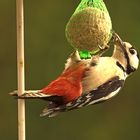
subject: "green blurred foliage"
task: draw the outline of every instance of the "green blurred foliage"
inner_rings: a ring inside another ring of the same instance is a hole
[[[61,140],[90,140],[95,139],[102,140],[125,140],[140,139],[139,130],[140,132],[140,88],[139,84],[140,78],[140,69],[127,80],[123,89],[115,98],[106,103],[94,106],[86,107],[82,109],[61,114],[54,118],[40,118],[39,114],[46,102],[40,101],[26,101],[26,124],[27,140],[39,140],[41,139],[52,140],[56,139]],[[38,89],[43,87],[58,76],[63,70],[65,61],[72,50],[72,48],[67,42],[64,31],[66,24],[80,0],[62,0],[58,1],[46,0],[25,0],[25,47],[26,69],[26,89]],[[16,51],[16,19],[15,0],[0,0],[0,66],[1,64],[0,73],[0,85],[1,89],[0,106],[0,140],[13,140],[17,139],[17,104],[16,100],[12,99],[7,93],[17,88]],[[139,9],[140,1],[138,0],[105,0],[107,6],[110,12],[112,19],[114,28],[124,40],[131,42],[140,51],[140,7]]]

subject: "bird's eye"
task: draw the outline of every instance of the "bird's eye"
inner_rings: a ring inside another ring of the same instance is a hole
[[[134,48],[130,48],[129,51],[132,55],[136,54],[136,50]]]

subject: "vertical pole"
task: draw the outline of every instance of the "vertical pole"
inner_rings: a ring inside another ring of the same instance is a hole
[[[24,8],[23,1],[25,0],[16,0],[16,5],[17,21],[17,60],[18,66],[17,64],[18,69],[17,67],[18,75],[18,94],[19,96],[24,93],[25,86],[24,71]],[[25,140],[25,101],[22,99],[18,99],[18,140]]]

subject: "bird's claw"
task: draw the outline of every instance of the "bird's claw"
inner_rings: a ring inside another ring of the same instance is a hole
[[[109,46],[107,45],[101,47],[100,45],[98,46],[100,50],[99,51],[98,56],[102,56],[103,54],[104,53],[108,50]]]

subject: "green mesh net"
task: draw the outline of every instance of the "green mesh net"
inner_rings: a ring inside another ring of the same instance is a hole
[[[77,12],[85,8],[90,7],[97,8],[103,11],[108,12],[108,11],[104,2],[102,1],[104,0],[81,0],[81,2],[78,6],[75,12]]]
[[[109,15],[108,11],[104,2],[102,1],[104,0],[81,0],[80,4],[79,4],[71,18],[69,22],[67,27],[66,28],[66,37],[67,37],[69,41],[72,45],[73,46],[79,50],[79,54],[81,58],[82,59],[86,59],[91,58],[91,56],[96,54],[100,51],[99,50],[98,46],[96,48],[96,44],[97,45],[103,46],[100,43],[102,41],[97,41],[97,40],[94,42],[89,38],[93,38],[89,35],[96,35],[96,34],[93,34],[93,32],[89,33],[89,29],[86,27],[84,26],[89,26],[91,25],[86,23],[88,22],[92,21],[89,19],[89,20],[87,19],[88,17],[91,18],[91,16],[89,16],[89,13],[93,12],[92,16],[94,16],[95,14],[96,18],[98,14],[100,19],[103,16],[100,16],[100,10],[102,14],[103,13],[107,13],[104,15]],[[106,18],[105,16],[105,20],[106,21],[101,23],[105,23],[107,24],[103,24],[103,28],[100,29],[103,29],[105,25],[109,27],[105,29],[111,28],[111,24],[110,21],[108,22],[106,22],[107,20],[110,20],[110,18]],[[88,49],[92,46],[90,42],[92,42],[94,47],[93,48],[92,52],[88,50],[92,50],[90,49]],[[97,21],[95,19],[94,25],[93,23],[92,28],[93,28],[97,27],[95,25]],[[103,30],[103,35],[101,37],[104,42],[103,37],[104,33],[106,30]],[[88,35],[86,36],[86,37],[81,37],[82,35],[84,36],[85,34]],[[86,44],[85,48],[83,47],[84,45],[82,44]],[[98,30],[99,26],[97,29],[97,33],[98,36]],[[87,37],[88,36],[87,40],[83,40]],[[85,42],[83,43],[82,41],[86,41],[88,42]],[[88,14],[86,17],[86,11],[87,13]],[[98,13],[96,14],[95,12],[97,11]],[[96,43],[95,42],[99,42],[99,43],[99,44]],[[106,36],[108,36],[108,31],[107,34]],[[95,37],[99,38],[97,36],[94,37],[97,38]],[[88,10],[88,13],[87,11],[84,10]],[[80,39],[79,38],[82,38],[80,41]],[[99,20],[99,21],[103,21],[101,20]],[[99,25],[101,25],[100,22]],[[86,22],[85,24],[84,21]],[[85,31],[83,30],[86,29]],[[86,33],[86,32],[87,30],[87,34]],[[78,34],[81,34],[81,36],[80,35]],[[92,11],[89,11],[90,10]],[[100,33],[99,34],[100,36]]]

